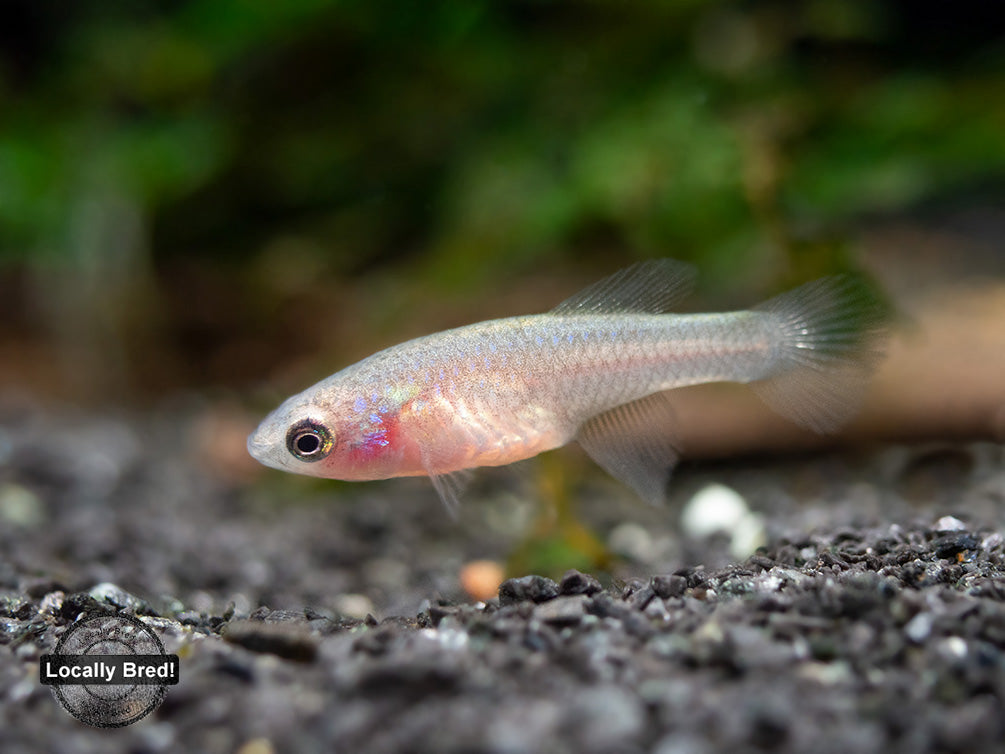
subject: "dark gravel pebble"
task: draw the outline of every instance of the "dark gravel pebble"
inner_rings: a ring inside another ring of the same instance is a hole
[[[59,610],[60,616],[68,621],[73,621],[84,615],[91,616],[101,614],[114,614],[118,611],[116,606],[101,602],[88,593],[80,592],[65,596],[62,601]]]
[[[960,533],[941,537],[935,540],[933,544],[937,557],[942,558],[949,558],[970,550],[978,550],[981,546],[981,540],[977,536],[967,533]]]
[[[592,576],[571,568],[563,576],[559,584],[559,593],[563,595],[578,595],[580,594],[591,595],[602,591],[602,586],[599,580]]]
[[[559,587],[554,581],[548,578],[536,575],[532,575],[509,579],[503,582],[499,589],[499,601],[501,605],[510,605],[525,601],[530,601],[538,603],[553,599],[559,595]]]
[[[668,598],[681,596],[687,588],[687,579],[683,576],[676,574],[669,575],[657,575],[652,578],[652,587],[656,595],[664,599]]]
[[[255,652],[271,654],[287,659],[305,662],[313,661],[316,657],[318,645],[318,636],[299,623],[289,622],[267,622],[248,620],[230,622],[221,627],[221,636],[227,641]]]
[[[897,470],[919,468],[908,450],[847,463],[836,457],[680,471],[681,501],[707,477],[732,484],[764,519],[769,543],[744,560],[732,557],[723,538],[689,542],[677,532],[675,509],[653,510],[583,486],[583,514],[603,536],[630,520],[648,535],[651,560],[625,561],[608,575],[568,571],[558,583],[538,575],[505,581],[497,599],[471,605],[455,586],[460,563],[489,556],[499,559],[514,545],[513,533],[501,528],[510,498],[469,500],[457,522],[444,515],[434,494],[422,486],[284,487],[273,478],[243,488],[217,478],[180,450],[189,434],[174,410],[161,424],[147,416],[137,425],[107,419],[51,422],[40,416],[21,426],[1,473],[9,483],[27,486],[45,506],[44,524],[31,528],[0,522],[0,745],[4,751],[265,753],[274,751],[623,753],[694,754],[746,752],[893,754],[1001,752],[1005,724],[1005,449],[966,445],[953,452],[966,458],[946,495],[916,485],[904,500]],[[140,616],[181,659],[182,683],[169,689],[162,707],[139,724],[113,731],[87,728],[66,715],[38,680],[38,663],[79,616],[116,612]]]
[[[586,595],[581,594],[570,596],[562,596],[537,606],[534,611],[534,618],[553,625],[565,626],[578,624],[585,615],[585,603],[587,599]]]
[[[36,609],[29,595],[12,592],[0,593],[0,617],[5,617],[22,619],[26,619],[35,613]]]

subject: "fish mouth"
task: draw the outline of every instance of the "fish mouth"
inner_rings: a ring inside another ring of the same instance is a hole
[[[269,467],[279,469],[285,468],[276,456],[276,433],[272,428],[262,425],[249,435],[247,442],[247,450],[250,456],[262,464]]]

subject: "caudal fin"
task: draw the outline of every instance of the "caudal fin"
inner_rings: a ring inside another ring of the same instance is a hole
[[[880,357],[887,308],[867,282],[854,276],[836,276],[815,281],[768,301],[755,309],[775,316],[781,332],[777,368],[770,377],[750,384],[769,406],[796,423],[818,432],[834,431],[849,419],[859,407],[866,383]]]

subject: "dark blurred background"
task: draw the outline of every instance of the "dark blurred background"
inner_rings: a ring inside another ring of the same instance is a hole
[[[798,280],[862,265],[898,295],[953,276],[1001,280],[1005,184],[1005,14],[998,3],[969,0],[952,4],[901,0],[550,2],[152,0],[101,1],[6,0],[0,30],[0,390],[87,404],[145,404],[179,390],[256,399],[264,406],[385,345],[429,331],[493,316],[543,311],[585,283],[640,258],[671,255],[700,265],[705,305],[748,304]],[[948,329],[951,342],[976,321],[987,323],[986,359],[1004,339],[1000,306]]]

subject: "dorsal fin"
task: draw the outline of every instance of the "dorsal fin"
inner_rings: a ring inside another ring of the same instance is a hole
[[[694,268],[688,264],[668,259],[655,259],[637,263],[621,270],[587,287],[559,304],[550,313],[567,315],[572,314],[596,314],[620,312],[658,313],[666,312],[689,293],[693,287],[695,276]]]

